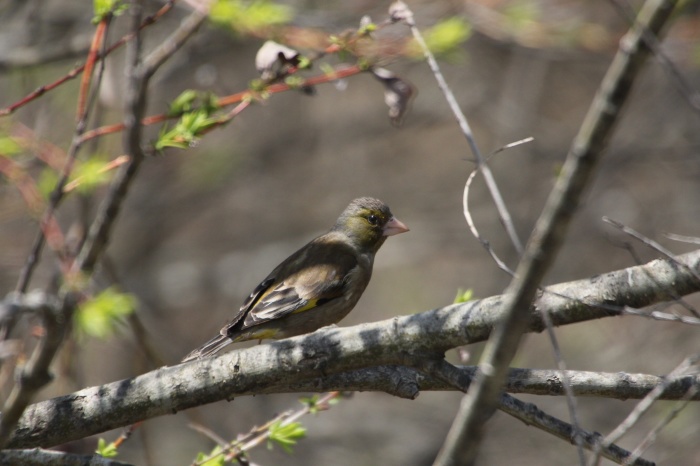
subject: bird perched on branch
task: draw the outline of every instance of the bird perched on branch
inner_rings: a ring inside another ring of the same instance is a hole
[[[393,216],[388,206],[377,199],[363,197],[352,201],[342,213],[330,231],[314,239],[278,265],[253,291],[230,322],[223,327],[218,335],[186,356],[183,362],[212,355],[231,343],[250,340],[279,339],[308,333],[340,321],[354,308],[370,280],[375,255],[387,237],[408,231],[407,227]]]

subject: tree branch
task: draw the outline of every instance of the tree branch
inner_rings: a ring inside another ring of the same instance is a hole
[[[541,281],[564,241],[568,227],[585,189],[592,177],[630,92],[649,51],[645,44],[643,30],[658,35],[675,7],[676,1],[648,0],[639,14],[639,21],[621,41],[620,47],[603,80],[596,96],[569,151],[564,166],[537,222],[515,275],[506,291],[504,318],[499,324],[484,350],[479,372],[459,411],[433,466],[474,465],[486,422],[497,408],[508,367],[516,352],[522,335],[528,324],[528,315],[522,312],[533,301]]]
[[[33,466],[131,466],[127,463],[121,462],[106,458],[99,455],[79,455],[56,451],[45,450],[36,448],[29,450],[6,450],[0,451],[0,464],[10,465]]]
[[[9,444],[11,448],[47,447],[158,416],[221,400],[247,395],[295,390],[328,391],[327,384],[340,374],[362,368],[404,364],[411,355],[434,355],[459,346],[486,340],[503,315],[503,295],[482,300],[451,305],[417,314],[346,328],[324,328],[312,334],[265,344],[182,365],[162,368],[137,377],[79,391],[73,394],[34,404],[26,409]],[[640,307],[657,303],[667,298],[669,289],[682,296],[700,290],[700,284],[689,270],[700,271],[700,250],[677,257],[675,261],[663,259],[588,279],[550,286],[533,305],[549,313],[554,325],[566,325],[620,314],[624,305]],[[386,390],[386,385],[377,388],[412,399],[423,389],[421,377],[404,377],[404,372],[391,379],[397,388]],[[528,332],[541,332],[545,326],[538,312],[532,307],[529,311]],[[586,385],[587,376],[582,380],[571,374],[573,392]],[[549,382],[549,387],[538,390],[553,390],[558,384]],[[361,384],[358,389],[373,388]],[[587,392],[592,393],[597,389],[589,387]],[[396,369],[378,368],[385,371]]]

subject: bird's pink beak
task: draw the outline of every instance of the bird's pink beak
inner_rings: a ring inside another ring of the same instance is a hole
[[[403,223],[399,220],[394,217],[392,217],[386,224],[383,229],[383,236],[390,236],[395,235],[409,231],[409,228]]]

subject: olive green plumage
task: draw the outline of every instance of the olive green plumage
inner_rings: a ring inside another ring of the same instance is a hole
[[[354,308],[371,278],[374,256],[388,236],[405,232],[409,229],[393,216],[388,206],[377,199],[366,197],[353,200],[343,212],[329,232],[314,239],[277,266],[251,293],[232,320],[223,327],[218,335],[186,356],[182,362],[204,357],[215,353],[232,342],[260,339],[279,339],[311,332],[319,328],[339,322]]]

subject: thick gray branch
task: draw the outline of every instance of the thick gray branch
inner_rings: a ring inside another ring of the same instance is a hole
[[[0,451],[0,464],[4,465],[27,466],[130,466],[129,464],[113,460],[97,455],[79,455],[56,451],[37,449],[26,450],[6,450]]]
[[[330,389],[324,383],[345,372],[371,367],[404,364],[411,354],[436,355],[455,347],[486,340],[502,315],[502,295],[482,300],[452,305],[413,315],[347,328],[325,328],[312,334],[227,353],[217,357],[171,367],[165,367],[134,378],[87,389],[30,406],[21,418],[10,444],[11,448],[48,447],[150,418],[213,402],[245,395],[289,391],[289,387],[306,391]],[[534,304],[549,312],[555,325],[564,325],[616,315],[615,306],[643,307],[666,300],[669,292],[683,296],[700,290],[700,285],[688,268],[700,271],[700,250],[678,257],[686,267],[670,260],[659,260],[588,279],[551,286]],[[420,386],[413,390],[410,379],[398,377],[395,390],[379,389],[415,397]],[[541,332],[544,325],[535,309],[530,309],[529,332]]]
[[[425,375],[418,369],[402,366],[378,366],[373,368],[360,369],[327,376],[266,387],[258,394],[343,391],[382,391],[402,398],[415,399],[421,391],[456,391],[455,385]],[[612,373],[569,370],[564,373],[570,380],[571,388],[576,396],[592,397],[623,400],[634,399],[641,399],[667,379],[661,376],[645,374],[635,374],[620,372]],[[504,391],[514,394],[525,394],[545,396],[565,396],[562,372],[556,369],[542,369],[510,368]],[[670,379],[668,385],[658,400],[679,400],[684,398],[691,386],[700,386],[700,376],[687,376]],[[466,386],[476,373],[476,366],[458,366],[460,376]],[[689,399],[700,402],[700,393],[696,393]]]

